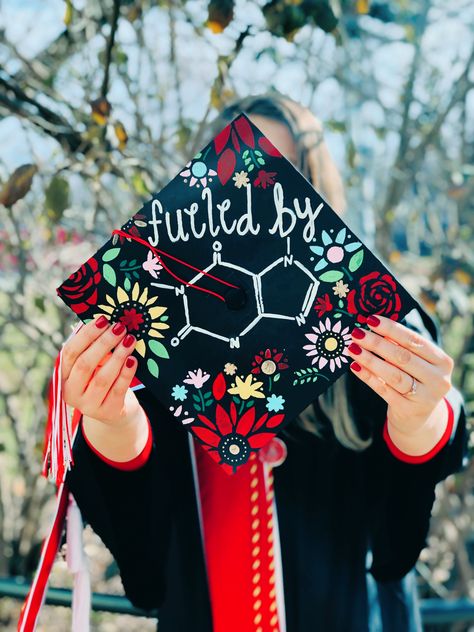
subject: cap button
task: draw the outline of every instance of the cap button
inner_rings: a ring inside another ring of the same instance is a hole
[[[284,441],[277,437],[273,437],[268,443],[261,448],[258,453],[261,461],[275,467],[277,467],[285,461],[287,456],[287,447]]]
[[[244,289],[240,287],[231,288],[224,294],[225,302],[228,308],[232,310],[237,310],[242,309],[245,305],[247,301],[247,297]]]

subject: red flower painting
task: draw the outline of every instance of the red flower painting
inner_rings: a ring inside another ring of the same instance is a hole
[[[254,186],[261,187],[265,189],[269,186],[273,186],[275,183],[275,176],[278,174],[275,172],[268,172],[264,170],[259,170],[257,178],[254,181]]]
[[[347,296],[347,308],[349,313],[353,314],[357,314],[357,322],[365,324],[368,316],[371,314],[381,314],[393,320],[398,320],[400,310],[402,305],[396,282],[390,274],[374,271],[360,278],[360,287],[357,289],[352,289]]]
[[[268,348],[255,355],[252,364],[253,367],[251,371],[254,374],[261,374],[272,375],[288,368],[288,361],[283,352],[279,351],[276,349],[272,350]]]
[[[123,314],[119,319],[129,332],[132,331],[138,331],[140,328],[140,326],[144,321],[143,315],[134,308],[129,309],[124,309]]]
[[[91,306],[96,306],[98,297],[97,286],[101,280],[102,276],[96,259],[93,256],[65,281],[58,291],[58,293],[70,306],[73,311],[78,315],[83,314],[89,310]]]
[[[267,411],[257,419],[256,415],[255,406],[248,408],[239,418],[235,404],[231,402],[229,412],[220,404],[218,403],[212,420],[202,414],[197,415],[203,426],[193,424],[190,429],[203,444],[205,449],[229,472],[235,472],[238,467],[247,461],[252,451],[256,451],[263,446],[274,436],[284,420],[285,415],[281,414],[270,415]]]
[[[317,297],[314,307],[319,317],[321,317],[326,313],[332,310],[333,306],[331,302],[328,294],[327,293],[322,297]]]

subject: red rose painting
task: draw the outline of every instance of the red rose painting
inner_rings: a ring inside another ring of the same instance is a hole
[[[397,284],[391,275],[375,271],[360,278],[360,286],[358,290],[352,288],[347,297],[347,309],[350,314],[357,314],[357,321],[365,325],[367,317],[371,314],[381,314],[394,320],[398,320],[401,304],[400,296],[397,290]]]
[[[81,314],[88,311],[90,307],[96,305],[98,296],[97,290],[97,286],[101,280],[102,276],[100,272],[97,260],[93,257],[82,265],[80,269],[69,277],[60,288],[58,293],[70,306],[73,311],[77,314]]]

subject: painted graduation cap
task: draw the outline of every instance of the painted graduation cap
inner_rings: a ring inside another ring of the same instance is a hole
[[[58,288],[58,294],[83,321],[105,313],[112,321],[122,321],[138,341],[134,352],[139,361],[137,377],[164,404],[177,423],[194,435],[229,474],[247,461],[251,452],[259,449],[343,373],[348,370],[351,359],[347,352],[353,326],[363,326],[369,313],[382,314],[397,321],[418,304],[322,198],[312,186],[243,113],[234,119],[157,194],[76,272]]]

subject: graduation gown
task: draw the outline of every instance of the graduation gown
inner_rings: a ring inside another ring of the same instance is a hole
[[[410,608],[406,577],[426,543],[436,484],[466,465],[467,435],[462,397],[453,387],[447,396],[456,416],[451,439],[429,462],[411,464],[398,459],[390,451],[382,436],[387,404],[352,373],[348,374],[349,394],[354,416],[362,434],[373,433],[372,446],[360,452],[345,448],[334,437],[329,419],[324,426],[324,437],[318,437],[292,423],[280,433],[289,450],[285,462],[274,470],[274,487],[280,534],[287,632],[373,632],[374,607],[382,610],[384,632],[414,630],[414,618]],[[212,619],[188,434],[145,388],[136,392],[152,424],[154,439],[151,456],[142,468],[124,472],[105,463],[88,447],[80,428],[74,445],[74,465],[66,479],[85,519],[108,547],[117,562],[126,595],[137,608],[158,609],[159,632],[212,632]],[[402,322],[430,338],[438,341],[438,329],[426,312],[412,311]],[[367,573],[378,582],[383,598],[375,601],[368,591]],[[324,422],[324,414],[315,400],[315,414]]]

